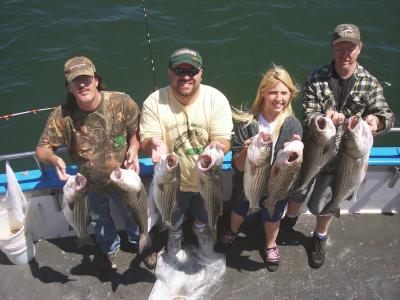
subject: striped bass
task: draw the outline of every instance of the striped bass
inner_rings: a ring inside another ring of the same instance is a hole
[[[244,184],[244,193],[250,204],[249,207],[249,214],[257,211],[261,208],[259,207],[260,199],[267,193],[267,185],[269,177],[271,162],[272,142],[271,135],[266,132],[262,131],[254,136],[247,150],[247,154],[244,169],[243,186]]]
[[[69,177],[63,188],[63,213],[66,219],[70,225],[74,228],[81,243],[93,244],[93,242],[90,237],[88,231],[87,227],[89,223],[89,216],[87,199],[86,188],[87,181],[86,177],[77,172],[77,175]]]
[[[223,187],[221,165],[222,164],[224,155],[222,151],[216,148],[208,149],[207,149],[200,155],[196,164],[196,169],[199,182],[199,191],[204,201],[205,208],[208,215],[208,225],[214,241],[216,240],[216,229],[218,217],[222,215],[223,207]]]
[[[335,141],[336,129],[331,119],[323,116],[312,119],[307,136],[304,140],[304,154],[303,161],[298,180],[295,184],[294,192],[299,192],[307,188],[310,183],[313,179],[330,160],[335,157],[336,153]]]
[[[303,158],[303,150],[304,146],[302,142],[298,140],[294,140],[285,144],[284,148],[279,151],[275,160],[271,168],[270,176],[268,184],[268,195],[262,204],[267,210],[271,218],[275,212],[275,206],[277,202],[285,199],[288,195],[288,193],[299,173]]]
[[[167,155],[163,155],[158,163],[154,166],[153,189],[153,194],[154,202],[157,208],[160,213],[162,218],[162,222],[166,227],[171,226],[171,220],[172,214],[177,204],[177,195],[179,190],[180,184],[180,172],[178,156],[174,153],[172,153]]]
[[[145,246],[150,245],[151,242],[148,231],[148,210],[147,195],[143,184],[138,174],[133,171],[134,170],[117,168],[110,175],[111,180],[122,194],[122,199],[139,228],[140,232],[139,246],[138,249],[139,254],[142,252]]]
[[[368,124],[358,116],[353,116],[348,121],[345,126],[343,135],[339,147],[337,168],[335,171],[332,187],[332,199],[324,208],[321,212],[321,215],[333,214],[338,217],[340,214],[339,205],[341,201],[350,197],[356,192],[364,179],[367,171],[369,154],[373,144],[373,136],[370,128]]]

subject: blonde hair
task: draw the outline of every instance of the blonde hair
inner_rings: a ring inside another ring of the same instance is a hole
[[[297,84],[292,79],[289,73],[285,70],[283,66],[277,65],[273,65],[273,67],[266,71],[262,78],[258,87],[256,96],[252,104],[250,111],[245,111],[232,107],[232,114],[234,121],[240,121],[245,122],[249,124],[254,118],[256,120],[263,108],[263,102],[264,98],[262,95],[262,91],[265,91],[267,93],[273,88],[280,82],[287,86],[290,92],[290,98],[287,104],[282,111],[275,120],[276,124],[273,136],[277,136],[285,119],[289,116],[295,115],[294,114],[291,103],[295,99],[299,92],[299,88]]]

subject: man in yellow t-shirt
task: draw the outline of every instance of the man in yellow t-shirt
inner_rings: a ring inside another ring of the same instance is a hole
[[[168,73],[170,85],[154,92],[144,101],[140,123],[140,130],[141,148],[144,153],[151,156],[154,163],[158,162],[161,155],[174,152],[178,155],[181,172],[180,192],[177,197],[178,205],[172,216],[173,229],[169,230],[168,236],[167,251],[172,258],[181,248],[182,231],[181,226],[188,213],[194,216],[193,230],[201,248],[212,245],[210,235],[206,229],[207,219],[207,214],[204,208],[204,201],[200,195],[195,170],[195,165],[199,155],[204,151],[205,147],[220,148],[225,154],[230,148],[230,136],[233,127],[230,106],[226,97],[219,91],[213,87],[201,84],[203,71],[203,65],[201,56],[197,51],[186,48],[176,50],[170,57]]]

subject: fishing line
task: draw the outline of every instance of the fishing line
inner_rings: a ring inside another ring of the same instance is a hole
[[[154,62],[152,50],[151,45],[150,33],[148,25],[148,21],[147,12],[145,4],[145,0],[142,1],[143,5],[143,9],[145,24],[146,31],[146,35],[148,46],[152,71],[154,86],[155,90],[157,90],[158,89],[156,80],[155,67],[155,62]]]
[[[35,114],[42,111],[52,110],[56,108],[54,107],[47,107],[49,108],[44,108],[34,109],[26,111],[10,114],[8,114],[0,116],[0,120],[2,119],[7,120],[11,118],[12,117],[18,116],[31,113]]]
[[[153,54],[151,44],[150,33],[148,23],[148,16],[146,7],[145,2],[145,0],[142,1],[143,5],[143,9],[145,24],[146,32],[146,36],[149,52],[153,78],[154,86],[155,90],[157,90],[158,89],[157,84],[155,70],[155,63],[153,58]],[[0,120],[8,120],[13,117],[31,113],[35,114],[42,111],[52,110],[56,107],[47,107],[49,108],[44,108],[34,109],[22,112],[14,113],[0,116]]]

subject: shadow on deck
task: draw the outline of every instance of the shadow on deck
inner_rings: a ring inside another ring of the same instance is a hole
[[[249,222],[243,227],[241,236],[229,250],[216,245],[216,249],[225,253],[227,266],[223,282],[218,286],[213,299],[381,299],[400,299],[400,215],[365,214],[359,215],[349,214],[333,220],[330,237],[327,243],[327,258],[325,264],[321,269],[315,270],[309,267],[306,252],[315,221],[312,215],[302,215],[288,240],[280,241],[281,265],[277,272],[271,273],[264,267],[264,262],[261,256],[264,241],[262,229],[257,225],[257,221]],[[28,265],[12,265],[4,254],[0,252],[0,267],[1,279],[0,283],[1,299],[147,299],[156,279],[154,273],[145,267],[140,256],[132,252],[126,244],[125,236],[116,260],[119,267],[117,273],[102,275],[93,263],[94,248],[90,247],[78,249],[75,245],[75,237],[36,242],[36,256]],[[185,244],[197,243],[187,225],[185,231]],[[155,246],[160,250],[166,239],[165,233],[158,236]],[[219,233],[227,225],[227,214],[219,222]]]

